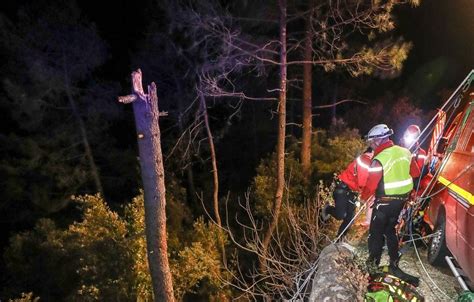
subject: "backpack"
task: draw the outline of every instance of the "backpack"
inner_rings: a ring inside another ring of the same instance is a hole
[[[382,273],[369,277],[368,291],[365,295],[364,300],[366,302],[423,302],[424,300],[423,296],[418,292],[414,286],[392,275]]]

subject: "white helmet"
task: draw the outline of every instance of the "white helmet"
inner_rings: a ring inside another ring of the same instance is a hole
[[[365,137],[365,139],[369,141],[378,138],[383,138],[388,137],[393,134],[393,130],[389,128],[388,127],[387,125],[383,124],[378,124],[371,129]]]

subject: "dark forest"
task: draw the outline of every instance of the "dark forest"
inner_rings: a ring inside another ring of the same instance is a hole
[[[139,70],[145,93],[152,95],[155,82],[159,111],[160,157],[163,163],[166,206],[165,256],[173,285],[170,301],[289,300],[295,292],[291,283],[335,236],[337,227],[333,222],[324,224],[318,219],[322,205],[331,199],[335,176],[368,147],[363,137],[376,124],[387,124],[395,133],[392,139],[398,144],[407,125],[415,124],[423,128],[474,66],[474,3],[470,0],[387,0],[287,1],[151,0],[103,2],[99,1],[3,1],[0,5],[0,229],[0,301],[160,301],[150,273],[145,239],[147,185],[144,181],[144,166],[135,104],[119,103],[119,97],[137,94],[132,85],[132,73]]]

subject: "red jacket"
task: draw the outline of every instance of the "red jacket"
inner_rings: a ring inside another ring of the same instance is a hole
[[[410,175],[414,178],[416,178],[420,176],[424,165],[425,165],[427,158],[427,154],[425,150],[421,148],[418,148],[418,150],[412,154],[412,158],[410,166]]]
[[[338,178],[346,184],[353,191],[360,192],[365,185],[368,177],[370,165],[372,160],[372,153],[364,153],[351,162],[344,171],[339,174]]]
[[[369,170],[369,175],[367,180],[366,185],[362,191],[361,195],[361,199],[366,201],[373,195],[374,195],[376,190],[379,183],[382,179],[383,175],[383,171],[382,166],[378,160],[373,160]],[[385,149],[390,147],[394,145],[393,141],[389,140],[382,144],[375,149],[374,153],[374,157],[376,156]],[[410,172],[410,176],[414,177]]]

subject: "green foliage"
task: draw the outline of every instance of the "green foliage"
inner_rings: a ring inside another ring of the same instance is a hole
[[[348,66],[347,68],[351,75],[355,77],[363,75],[374,75],[383,78],[393,78],[399,75],[402,69],[404,61],[407,59],[409,51],[412,47],[412,43],[401,41],[393,42],[389,40],[377,43],[371,47],[363,47],[357,55],[356,57],[357,63],[355,66]],[[388,23],[384,23],[380,28],[381,31],[388,31],[393,29],[394,25],[390,22]],[[339,59],[343,59],[341,55]]]
[[[4,293],[10,296],[31,291],[48,301],[66,300],[79,301],[152,301],[152,293],[151,280],[148,269],[144,223],[144,210],[143,195],[137,196],[125,209],[124,218],[111,211],[100,196],[86,195],[72,198],[83,210],[83,219],[74,223],[64,230],[57,228],[52,220],[44,219],[39,221],[34,230],[13,236],[5,255],[5,261],[11,277],[10,292]],[[194,223],[191,242],[179,242],[178,238],[174,238],[169,246],[170,259],[176,295],[180,300],[186,293],[197,292],[198,287],[206,288],[207,297],[222,294],[222,278],[218,237],[222,235],[216,226],[206,223],[201,218]],[[172,232],[173,236],[177,237],[180,232]]]
[[[178,184],[176,178],[170,175],[166,179],[167,195],[166,193],[167,207],[166,205],[167,219],[168,245],[171,249],[176,250],[182,249],[185,243],[191,240],[189,229],[192,229],[193,221],[193,214],[184,202],[186,199],[186,190]]]
[[[13,236],[10,241],[10,245],[5,253],[5,259],[6,267],[9,273],[9,284],[5,289],[4,295],[9,296],[16,295],[21,292],[29,292],[31,291],[40,296],[45,300],[56,300],[60,297],[65,297],[72,291],[74,286],[79,280],[74,268],[77,264],[71,252],[67,247],[66,238],[66,233],[57,229],[53,221],[46,219],[38,220],[38,222],[33,230]]]
[[[8,269],[13,278],[20,286],[24,284],[27,288],[46,300],[55,300],[67,298],[74,300],[86,300],[109,299],[114,300],[133,299],[134,295],[130,285],[132,278],[130,271],[134,259],[128,248],[129,240],[126,236],[126,223],[115,213],[110,210],[99,196],[85,196],[73,198],[84,210],[84,216],[82,222],[76,222],[64,230],[58,229],[51,220],[40,220],[33,231],[17,235],[11,239],[11,243],[5,254],[5,258]]]
[[[20,298],[12,299],[8,300],[8,302],[35,302],[39,301],[39,297],[35,297],[34,298],[33,293],[29,292],[31,293],[21,293],[21,297]]]
[[[253,189],[255,193],[255,210],[257,214],[266,216],[270,213],[275,195],[277,169],[276,160],[276,155],[274,152],[271,156],[263,159],[257,168],[257,174],[254,178],[253,185]],[[285,158],[285,171],[287,186],[287,190],[284,191],[283,200],[292,203],[299,203],[303,201],[303,199],[309,197],[310,187],[307,187],[307,183],[302,172],[301,164],[299,162],[297,154],[293,151],[289,151]]]
[[[315,140],[313,140],[312,147],[313,170],[315,173],[315,179],[323,178],[327,180],[332,179],[332,174],[340,172],[357,156],[363,152],[366,147],[366,143],[362,139],[357,129],[348,128],[346,124],[343,120],[334,120],[329,130],[330,131],[321,130],[317,131],[317,135]]]
[[[366,146],[357,130],[348,128],[342,120],[334,121],[329,131],[323,130],[316,130],[317,135],[312,141],[312,175],[310,179],[305,179],[299,160],[299,143],[295,140],[289,143],[285,160],[285,169],[286,189],[284,192],[283,200],[287,201],[291,204],[301,204],[305,199],[310,198],[315,195],[316,182],[322,178],[328,181],[332,181],[333,174],[341,171],[358,155],[364,150]],[[276,157],[274,153],[271,156],[263,159],[257,169],[257,174],[254,178],[253,185],[253,189],[255,192],[255,205],[256,213],[263,216],[267,216],[270,212],[274,198],[276,183]]]
[[[209,223],[205,223],[203,219],[199,218],[194,224],[193,239],[191,243],[173,256],[170,262],[172,270],[173,276],[175,296],[180,300],[187,293],[196,292],[200,285],[204,285],[206,294],[213,296],[217,296],[225,294],[225,289],[221,289],[223,285],[222,279],[227,277],[223,274],[220,262],[219,242],[218,238],[223,235],[216,225]]]
[[[79,264],[76,270],[80,281],[76,290],[72,295],[78,299],[93,300],[129,300],[135,298],[135,294],[132,290],[133,276],[131,268],[134,263],[134,255],[130,253],[126,222],[114,212],[109,209],[101,197],[97,195],[93,196],[86,195],[72,198],[84,208],[83,221],[72,224],[67,231],[68,249],[75,252],[79,258]]]
[[[207,291],[205,295],[221,294],[222,278],[218,236],[223,236],[218,227],[211,223],[205,223],[203,219],[199,218],[195,222],[192,229],[188,235],[191,241],[183,241],[182,230],[175,230],[169,227],[168,238],[168,246],[170,257],[170,263],[173,279],[173,286],[176,298],[181,300],[186,293],[197,293],[197,285],[206,286]],[[148,272],[148,267],[146,249],[146,242],[143,231],[145,226],[144,219],[143,194],[133,199],[132,203],[127,207],[125,213],[128,224],[128,236],[135,239],[131,241],[129,247],[135,256],[134,265],[134,290],[140,299],[148,299],[152,291],[150,276]],[[169,214],[170,220],[180,221],[180,218]]]

